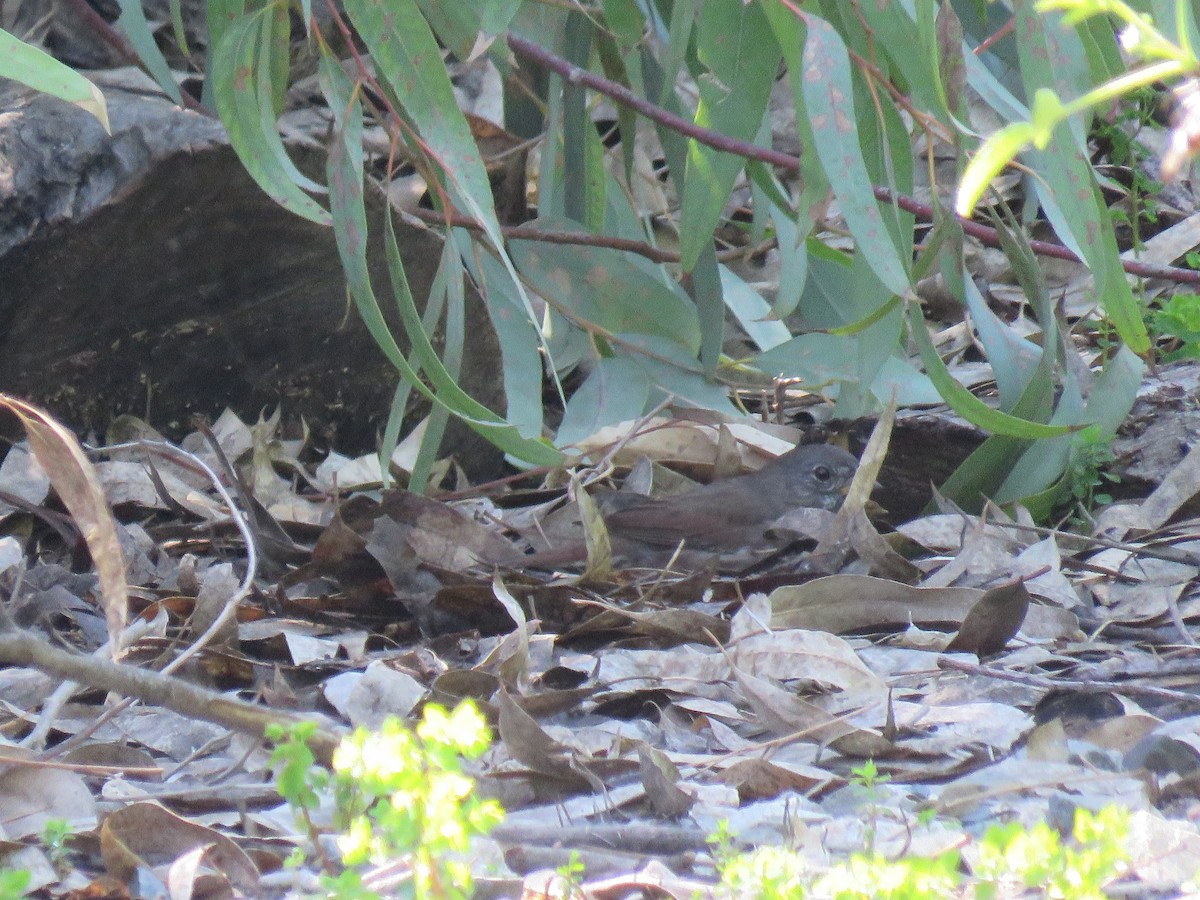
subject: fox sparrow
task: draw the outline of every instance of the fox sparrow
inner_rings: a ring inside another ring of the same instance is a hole
[[[670,552],[682,543],[691,550],[721,555],[762,547],[771,524],[802,507],[833,511],[841,504],[857,467],[857,460],[845,450],[829,445],[800,445],[777,458],[758,471],[705,485],[683,494],[660,499],[622,493],[602,495],[601,507],[616,555],[645,558]],[[525,558],[526,565],[554,565],[579,560],[585,555],[582,546],[569,545]]]

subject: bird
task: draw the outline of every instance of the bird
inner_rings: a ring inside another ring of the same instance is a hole
[[[599,504],[616,556],[640,559],[662,559],[682,545],[689,550],[720,557],[764,548],[771,525],[789,513],[805,508],[835,511],[842,503],[858,465],[854,456],[839,447],[823,444],[799,445],[754,472],[700,486],[684,494],[661,499],[623,493],[603,495],[608,500]],[[582,546],[570,545],[525,557],[525,565],[544,566],[577,561],[587,555]]]

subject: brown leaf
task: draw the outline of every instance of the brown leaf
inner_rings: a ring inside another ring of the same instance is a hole
[[[563,781],[578,787],[587,787],[600,792],[604,786],[596,778],[576,763],[570,750],[550,737],[532,717],[527,714],[507,691],[501,689],[496,696],[498,711],[498,731],[506,749],[511,756],[534,771]]]
[[[588,582],[603,582],[611,576],[613,567],[613,550],[607,527],[602,514],[595,500],[584,490],[580,481],[576,475],[572,475],[572,490],[578,506],[582,523],[586,548],[586,566],[581,580]]]
[[[23,748],[7,746],[0,755],[0,819],[3,823],[5,840],[16,841],[40,834],[51,818],[69,821],[82,828],[95,823],[96,805],[87,784],[81,776],[70,770],[39,767],[30,751]]]
[[[773,733],[780,736],[796,736],[816,743],[831,744],[842,752],[851,752],[843,747],[854,747],[854,756],[881,757],[894,753],[894,746],[879,734],[859,728],[840,717],[834,716],[766,679],[757,677],[735,668],[735,676],[742,695],[754,709],[762,724]]]
[[[257,893],[259,872],[249,857],[230,838],[218,831],[192,822],[169,811],[156,803],[144,802],[129,805],[110,814],[105,819],[100,830],[101,851],[109,873],[128,881],[143,866],[167,865],[197,848],[204,848],[210,867],[225,875],[231,884],[253,897]]]
[[[844,502],[838,511],[834,521],[813,552],[811,562],[815,571],[836,572],[841,569],[852,552],[856,552],[875,567],[886,565],[886,572],[901,573],[899,577],[908,582],[917,581],[916,571],[890,550],[869,521],[864,510],[874,486],[886,454],[895,417],[896,402],[894,397],[881,413],[865,448]]]
[[[946,648],[948,652],[960,651],[971,652],[982,658],[1000,652],[1020,630],[1030,606],[1030,597],[1022,579],[1011,583],[986,591],[966,615],[958,632]]]
[[[807,793],[833,779],[828,773],[814,769],[812,774],[806,775],[764,759],[742,759],[735,762],[720,773],[719,780],[737,790],[740,799],[743,803],[772,798],[786,792]]]
[[[638,755],[641,777],[649,805],[654,814],[662,818],[677,819],[687,814],[691,809],[696,797],[678,787],[681,777],[677,768],[663,752],[642,743],[638,748]]]
[[[31,450],[49,477],[55,490],[77,525],[87,545],[99,578],[101,589],[100,601],[104,611],[113,654],[120,652],[119,637],[125,625],[128,601],[124,559],[115,524],[96,473],[74,435],[43,411],[17,398],[0,393],[0,405],[16,414],[27,433]]]
[[[778,588],[770,594],[773,628],[809,628],[841,633],[868,628],[946,625],[959,624],[984,593],[980,589],[955,587],[937,588],[914,587],[868,576],[852,575],[834,575],[797,585]],[[1079,633],[1077,617],[1065,610],[1035,604],[1029,608],[1024,625],[1025,634],[1042,638],[1069,638]]]
[[[408,537],[409,543],[423,562],[445,569],[456,570],[475,565],[515,565],[520,562],[521,554],[506,540],[494,531],[441,501],[404,491],[385,491],[381,504],[382,512],[399,524],[412,527]]]

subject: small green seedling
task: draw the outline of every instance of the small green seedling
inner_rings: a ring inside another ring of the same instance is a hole
[[[278,742],[272,760],[277,772],[277,787],[310,837],[311,851],[324,874],[321,882],[332,897],[360,900],[378,897],[364,878],[370,867],[404,861],[407,881],[399,887],[389,886],[389,896],[413,897],[419,900],[470,898],[472,881],[468,863],[462,857],[474,837],[485,834],[504,817],[500,804],[477,796],[474,782],[463,773],[463,760],[479,757],[490,744],[490,734],[479,711],[466,702],[450,713],[432,704],[426,707],[422,721],[413,730],[395,718],[386,720],[379,731],[356,730],[335,752],[331,773],[317,767],[306,743],[313,732],[304,726],[269,736]],[[313,814],[324,797],[332,800],[340,861],[323,857]]]

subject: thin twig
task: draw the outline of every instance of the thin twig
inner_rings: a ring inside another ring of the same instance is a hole
[[[87,448],[92,452],[109,452],[126,449],[139,449],[159,454],[177,462],[182,461],[201,470],[210,481],[227,507],[231,520],[243,538],[246,551],[246,570],[237,588],[227,601],[221,612],[201,635],[177,657],[161,670],[165,674],[170,674],[178,669],[205,647],[235,618],[239,604],[251,593],[258,568],[258,552],[255,539],[247,520],[215,471],[195,455],[165,442],[145,440],[139,440],[125,443],[96,448]]]
[[[988,524],[1001,529],[1010,529],[1063,539],[1074,542],[1084,543],[1104,548],[1124,551],[1136,556],[1142,556],[1193,567],[1200,566],[1200,557],[1195,553],[1169,548],[1160,548],[1137,543],[1119,541],[1092,535],[1077,534],[1043,526],[1030,525],[1011,522],[992,521]],[[1186,539],[1195,539],[1190,536]]]
[[[165,442],[146,440],[139,440],[103,447],[84,447],[91,453],[110,453],[117,450],[138,449],[163,456],[188,468],[202,472],[209,479],[227,507],[231,520],[242,536],[246,549],[246,572],[238,587],[203,634],[158,673],[152,673],[165,677],[177,670],[213,640],[235,616],[240,603],[252,590],[257,571],[258,556],[253,535],[245,518],[218,476],[205,462],[194,455]],[[137,695],[127,695],[124,699],[108,708],[82,732],[56,746],[50,755],[60,755],[93,733],[102,725],[129,707],[137,699],[146,699]],[[218,724],[230,724],[226,720]]]
[[[939,667],[1011,682],[1045,690],[1072,690],[1084,693],[1113,693],[1131,696],[1140,696],[1196,706],[1200,706],[1200,695],[1130,682],[1060,679],[1015,672],[1004,669],[970,663],[949,657],[939,659]]]

